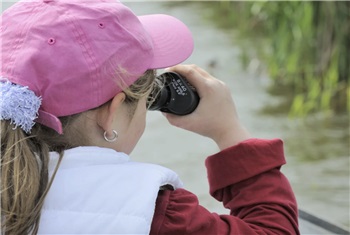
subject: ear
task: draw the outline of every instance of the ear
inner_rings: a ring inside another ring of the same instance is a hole
[[[108,132],[112,130],[113,122],[116,116],[116,114],[121,107],[125,99],[125,94],[124,92],[120,92],[106,105],[102,107],[101,108],[98,115],[98,124],[103,130]]]

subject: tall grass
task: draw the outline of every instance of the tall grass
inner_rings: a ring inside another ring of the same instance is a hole
[[[293,93],[293,98],[290,105],[290,113],[299,117],[313,112],[324,111],[331,111],[335,113],[350,111],[350,90],[349,86],[350,70],[350,2],[333,1],[329,2],[325,1],[264,1],[250,2],[220,1],[209,3],[214,5],[213,9],[217,19],[225,19],[220,23],[225,27],[235,27],[243,37],[259,38],[264,43],[254,43],[259,57],[267,65],[269,76],[274,80],[274,90],[289,88]]]

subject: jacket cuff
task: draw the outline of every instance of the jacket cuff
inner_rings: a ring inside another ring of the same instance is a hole
[[[234,146],[228,148],[208,157],[205,162],[207,170],[208,178],[210,189],[210,194],[213,196],[216,191],[222,189],[240,182],[262,173],[281,166],[286,163],[284,155],[283,144],[282,140],[278,139],[267,140],[261,139],[248,139]]]

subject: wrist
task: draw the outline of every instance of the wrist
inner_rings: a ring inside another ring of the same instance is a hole
[[[232,146],[236,145],[241,142],[251,138],[251,136],[250,134],[244,127],[240,126],[240,127],[233,129],[235,130],[227,131],[214,140],[219,148],[221,150],[220,151]]]

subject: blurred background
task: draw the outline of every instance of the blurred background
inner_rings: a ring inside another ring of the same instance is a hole
[[[287,163],[282,169],[291,182],[301,209],[349,230],[349,166],[349,130],[350,90],[349,86],[350,70],[350,2],[342,1],[274,1],[270,2],[202,1],[123,1],[138,14],[163,13],[177,17],[187,24],[192,31],[195,41],[195,49],[193,55],[185,62],[198,64],[226,83],[231,89],[241,120],[254,136],[260,138],[280,138],[284,140]],[[207,156],[219,150],[211,140],[170,126],[160,112],[152,111],[148,116],[145,134],[132,154],[134,160],[157,163],[175,170],[183,180],[186,188],[198,195],[200,202],[210,210],[220,213],[228,213],[221,205],[209,196],[204,161]],[[13,2],[2,2],[3,10],[11,5]]]

